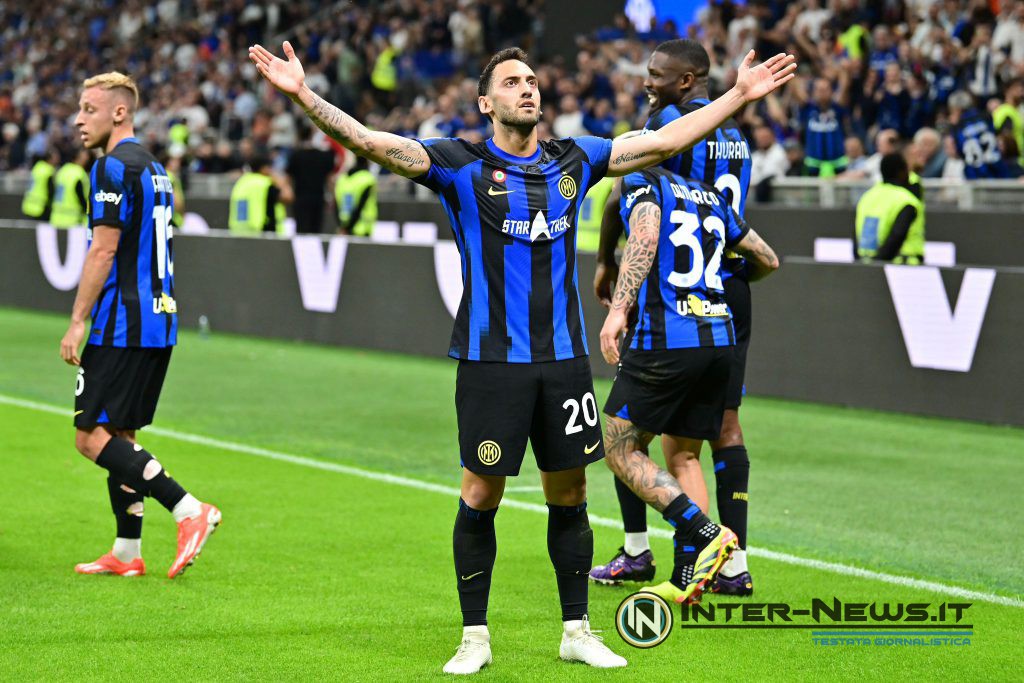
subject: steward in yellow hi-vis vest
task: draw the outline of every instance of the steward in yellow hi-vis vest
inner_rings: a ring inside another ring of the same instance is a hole
[[[377,193],[377,182],[375,177],[367,168],[368,164],[365,159],[357,157],[355,164],[349,172],[338,176],[335,186],[335,195],[341,232],[366,237],[371,237],[378,214]]]
[[[906,188],[909,178],[909,171],[905,158],[899,154],[889,154],[882,158],[881,167],[883,181],[866,192],[858,202],[856,214],[856,256],[862,260],[889,261],[900,264],[919,265],[923,263],[925,238],[925,212],[923,202]]]
[[[577,222],[577,250],[597,253],[600,239],[600,231],[605,205],[614,185],[614,179],[610,177],[605,177],[592,187],[586,195],[580,209]]]
[[[53,200],[54,188],[54,178],[56,171],[56,165],[59,161],[59,154],[53,150],[46,158],[40,158],[36,161],[31,170],[31,182],[22,200],[22,213],[29,218],[44,221],[49,220]]]
[[[77,152],[74,160],[63,164],[54,176],[54,195],[50,219],[50,223],[56,228],[67,228],[86,225],[88,219],[89,195],[90,184],[88,170],[92,162],[92,157],[88,150],[82,149]]]
[[[286,215],[285,204],[291,203],[293,196],[292,190],[287,178],[273,175],[271,163],[268,157],[256,157],[250,165],[250,171],[243,174],[236,182],[232,189],[230,197],[229,230],[235,235],[255,235],[265,232],[275,232],[280,235],[284,234],[284,222]]]

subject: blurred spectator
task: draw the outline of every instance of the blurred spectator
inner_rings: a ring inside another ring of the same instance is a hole
[[[969,179],[990,179],[1011,177],[1012,173],[1004,161],[991,120],[987,114],[982,114],[975,106],[972,96],[965,91],[957,91],[949,97],[949,121],[953,128],[951,134],[955,145],[956,155],[964,161],[964,178]]]
[[[567,94],[560,99],[560,108],[561,112],[553,121],[552,130],[556,138],[562,138],[586,135],[587,132],[583,124],[583,114],[579,107],[578,101],[575,95]]]
[[[24,215],[28,218],[45,222],[49,220],[54,197],[54,179],[60,159],[60,153],[54,148],[37,157],[32,167],[31,174],[31,181],[23,197],[21,208]]]
[[[934,128],[922,128],[914,135],[913,142],[921,157],[923,165],[919,173],[923,178],[939,178],[943,176],[943,172],[947,159],[946,155],[942,148],[942,138]]]
[[[855,240],[856,258],[863,260],[887,261],[909,265],[923,264],[925,239],[925,210],[923,202],[906,188],[909,181],[909,169],[904,156],[895,152],[884,156],[880,163],[882,180],[866,192],[858,202],[856,211]]]
[[[759,125],[754,130],[753,140],[755,148],[751,155],[751,173],[750,184],[754,189],[756,201],[762,202],[771,201],[771,182],[773,178],[786,176],[790,166],[786,152],[777,140],[772,129],[766,125]]]
[[[783,144],[783,148],[786,154],[786,159],[789,165],[789,169],[786,173],[786,176],[800,176],[805,162],[803,146],[796,140],[788,140]]]
[[[1024,78],[1017,77],[1007,86],[1004,102],[995,108],[992,113],[993,125],[1001,140],[1004,151],[1004,156],[1008,158],[1019,158],[1024,150],[1024,112],[1021,107],[1024,103]],[[1010,154],[1006,153],[1005,148],[1012,144],[1015,150]]]
[[[860,138],[855,136],[848,136],[845,141],[845,150],[849,163],[846,172],[840,177],[866,177],[868,174],[868,157],[865,150],[864,145]]]
[[[368,169],[367,159],[352,155],[351,169],[338,175],[334,190],[337,207],[340,233],[366,237],[371,237],[374,229],[378,213],[377,196],[377,180]]]
[[[809,98],[804,88],[797,86],[792,90],[801,106],[800,111],[800,122],[804,132],[804,149],[806,155],[803,162],[806,175],[825,177],[832,177],[845,170],[848,162],[845,156],[844,141],[850,130],[849,113],[845,106],[847,99],[845,83],[837,93],[831,82],[824,78],[815,78],[812,84],[812,90]]]
[[[78,149],[74,156],[62,165],[54,176],[54,198],[49,222],[56,228],[68,228],[85,225],[89,206],[89,170],[93,162],[92,153],[83,147]]]
[[[314,129],[305,123],[301,129],[301,145],[290,154],[287,164],[286,171],[291,181],[295,196],[292,210],[296,225],[296,233],[323,233],[323,220],[326,207],[325,196],[327,189],[327,182],[334,170],[335,156],[332,151],[321,149],[314,146]]]

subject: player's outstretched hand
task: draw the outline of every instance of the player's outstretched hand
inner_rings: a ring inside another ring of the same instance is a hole
[[[755,55],[755,51],[750,49],[739,68],[737,76],[736,87],[742,95],[745,101],[752,102],[764,97],[794,77],[796,68],[796,57],[781,52],[760,64],[751,68]]]
[[[618,308],[610,310],[600,333],[600,340],[602,355],[608,364],[613,365],[619,363],[619,344],[621,336],[627,327],[627,312]]]
[[[260,45],[249,46],[249,57],[261,75],[279,90],[290,97],[297,97],[304,83],[304,70],[289,41],[284,41],[283,48],[287,61],[280,59]]]
[[[72,321],[60,344],[60,354],[62,359],[70,365],[79,366],[80,364],[79,350],[84,336],[85,326],[84,322],[76,322]]]

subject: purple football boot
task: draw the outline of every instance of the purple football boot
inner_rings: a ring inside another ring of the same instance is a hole
[[[656,567],[652,552],[649,549],[634,557],[627,554],[621,546],[615,555],[607,564],[595,566],[589,573],[590,580],[607,585],[619,585],[625,581],[651,581],[655,575]]]
[[[732,577],[728,577],[721,573],[719,573],[709,592],[725,595],[740,596],[751,596],[753,592],[752,578],[749,572],[744,571],[737,575]]]

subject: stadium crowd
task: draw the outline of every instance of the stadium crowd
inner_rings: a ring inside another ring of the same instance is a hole
[[[643,85],[647,57],[655,44],[678,35],[702,41],[712,57],[709,85],[713,96],[731,84],[739,58],[752,47],[762,56],[785,50],[800,55],[801,73],[783,92],[743,112],[741,123],[755,145],[755,182],[775,175],[876,176],[880,155],[905,141],[914,167],[925,177],[964,177],[964,165],[951,138],[951,98],[958,90],[969,96],[965,106],[994,117],[1003,159],[1019,160],[1024,136],[1024,0],[893,0],[887,3],[846,0],[711,2],[692,25],[679,28],[669,20],[640,32],[624,14],[590,36],[579,36],[575,62],[545,55],[543,0],[388,0],[381,2],[202,0],[136,0],[81,3],[58,0],[47,4],[0,3],[0,169],[24,169],[55,146],[69,156],[76,143],[72,123],[82,76],[114,68],[133,74],[142,89],[142,108],[136,120],[144,144],[184,157],[187,173],[236,172],[259,151],[272,151],[280,171],[303,136],[300,111],[262,85],[246,56],[247,46],[258,41],[276,47],[285,36],[301,51],[310,86],[373,127],[415,137],[456,135],[475,140],[488,136],[488,123],[476,109],[476,79],[481,63],[494,49],[520,44],[533,54],[545,108],[540,136],[613,135],[642,126],[649,112]],[[840,149],[822,149],[821,126],[839,128]]]

